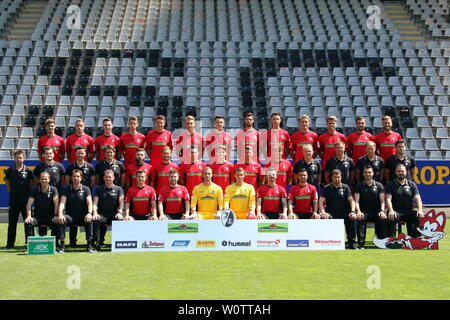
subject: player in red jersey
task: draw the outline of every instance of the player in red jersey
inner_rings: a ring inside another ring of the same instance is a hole
[[[267,175],[268,183],[259,187],[257,191],[256,198],[256,219],[287,219],[287,193],[285,188],[276,183],[277,175],[277,170],[273,168],[269,168]]]
[[[179,168],[180,178],[180,184],[185,186],[188,190],[190,196],[192,196],[192,192],[195,186],[202,183],[202,174],[203,168],[207,166],[204,162],[199,160],[199,152],[198,147],[194,146],[190,148],[190,156],[191,158],[189,163],[181,163]]]
[[[298,121],[300,130],[291,135],[291,155],[293,160],[294,158],[294,163],[296,163],[303,158],[303,146],[308,144],[313,146],[313,152],[314,150],[313,158],[315,158],[317,154],[318,142],[318,136],[314,131],[309,130],[309,126],[311,121],[308,115],[303,115],[298,117]]]
[[[131,164],[135,163],[135,158],[136,160],[135,154],[138,149],[144,148],[145,140],[145,136],[137,131],[138,123],[138,117],[133,116],[128,119],[128,125],[129,131],[121,135],[120,140],[120,144],[119,149],[124,158],[124,166],[126,167]]]
[[[377,144],[378,152],[380,156],[386,163],[388,158],[396,153],[395,142],[402,139],[401,135],[399,133],[392,131],[392,120],[390,116],[386,115],[382,118],[383,131],[376,135],[374,139],[375,143]]]
[[[158,206],[159,218],[160,220],[175,219],[190,219],[190,197],[187,188],[183,186],[178,184],[179,175],[178,171],[172,168],[169,172],[169,183],[163,186],[158,194]]]
[[[279,149],[280,147],[283,152],[282,155],[282,159],[286,159],[290,152],[290,148],[291,142],[289,133],[285,130],[281,128],[282,122],[281,114],[277,112],[271,114],[271,120],[272,128],[265,131],[260,135],[260,141],[261,145],[260,147],[261,153],[267,158],[265,159],[270,159],[275,148]]]
[[[180,163],[190,163],[190,150],[193,146],[197,146],[200,152],[199,158],[202,158],[204,149],[204,140],[203,136],[199,133],[195,131],[196,124],[195,121],[195,117],[191,116],[185,116],[185,126],[186,130],[182,134],[177,137],[176,142],[176,153],[180,160]]]
[[[223,146],[226,148],[226,160],[230,159],[231,147],[232,138],[230,134],[224,130],[225,118],[222,116],[216,116],[214,124],[215,129],[210,130],[206,136],[206,151],[210,160],[210,164],[213,164],[216,159],[216,153],[218,147]]]
[[[275,169],[277,173],[276,184],[281,186],[286,189],[288,185],[291,184],[293,176],[293,167],[290,161],[282,158],[283,154],[283,149],[278,147],[271,150],[273,151],[271,159],[265,165],[264,169],[267,173],[267,169],[271,168]]]
[[[76,151],[78,147],[82,146],[86,148],[86,152],[85,161],[90,162],[92,161],[95,155],[95,146],[94,139],[89,135],[84,132],[85,124],[84,120],[80,118],[76,120],[75,127],[75,133],[67,137],[65,147],[67,154],[68,152],[68,157],[69,163],[74,163],[77,159]]]
[[[135,156],[135,163],[131,164],[126,167],[125,186],[127,189],[131,186],[135,186],[137,183],[137,171],[143,171],[146,175],[145,184],[149,185],[149,179],[151,175],[152,171],[152,166],[144,162],[145,156],[145,149],[137,149]]]
[[[325,169],[326,162],[335,155],[335,142],[340,141],[346,142],[345,136],[336,130],[337,118],[334,116],[329,116],[327,119],[327,126],[328,132],[322,134],[319,138],[319,146],[318,153],[322,160],[321,166],[323,172]]]
[[[366,154],[366,146],[367,142],[372,141],[374,137],[369,132],[365,131],[366,125],[365,119],[362,117],[356,117],[356,131],[347,136],[347,143],[346,147],[348,156],[352,157],[355,165],[358,159]]]
[[[97,162],[105,159],[105,153],[104,151],[107,145],[113,146],[116,150],[115,154],[117,160],[119,150],[120,140],[117,136],[112,133],[113,126],[112,125],[112,120],[106,117],[103,121],[103,129],[104,133],[95,139],[96,158]]]
[[[54,152],[54,161],[61,163],[65,156],[65,143],[63,138],[55,134],[55,121],[52,119],[47,119],[45,122],[47,133],[46,135],[41,137],[38,141],[38,152],[40,156],[41,161],[44,161],[43,153],[44,147],[48,146],[52,148]]]
[[[299,183],[290,189],[288,206],[289,218],[292,219],[320,219],[320,215],[318,213],[318,197],[316,188],[312,185],[307,183],[308,173],[306,168],[301,168],[298,174],[299,179]]]
[[[261,184],[263,176],[261,174],[262,168],[260,164],[252,160],[253,158],[253,148],[249,145],[245,147],[245,153],[244,162],[240,162],[235,165],[234,168],[243,168],[245,177],[244,178],[244,182],[252,185],[256,191]],[[233,171],[233,180],[235,180],[234,173]]]
[[[156,201],[157,199],[155,190],[150,186],[146,185],[145,183],[147,176],[146,172],[142,170],[138,170],[136,173],[137,180],[137,184],[129,189],[127,192],[125,200],[125,213],[124,220],[130,221],[131,220],[157,220]]]
[[[151,180],[151,184],[156,190],[158,195],[163,186],[167,186],[169,183],[169,172],[172,168],[178,171],[179,169],[178,165],[171,161],[172,151],[169,147],[163,147],[162,151],[162,162],[152,168]]]
[[[252,160],[259,163],[260,134],[260,132],[253,128],[254,122],[253,112],[247,112],[244,116],[244,128],[237,132],[235,139],[236,150],[238,157],[238,161],[243,161],[245,157],[245,146],[251,146],[254,151]]]
[[[234,165],[230,162],[226,160],[227,152],[225,146],[220,146],[216,148],[216,159],[218,160],[212,162],[210,166],[213,172],[213,183],[218,184],[222,189],[224,193],[226,188],[226,187],[232,183],[233,174],[234,170]]]
[[[169,131],[164,129],[166,124],[166,119],[164,115],[157,115],[154,120],[155,129],[147,133],[145,140],[145,149],[150,159],[150,163],[153,167],[157,165],[162,162],[162,148],[166,146],[173,150],[172,133]]]

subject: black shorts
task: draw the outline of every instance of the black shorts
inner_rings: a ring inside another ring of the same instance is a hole
[[[263,213],[261,214],[267,218],[265,219],[279,219],[279,215],[281,214],[277,213]]]
[[[133,215],[133,214],[130,216],[134,218],[134,220],[147,220],[148,217],[145,215]]]
[[[171,220],[181,220],[184,214],[184,212],[182,213],[167,213],[165,214],[168,219]]]
[[[294,212],[294,213],[298,218],[299,219],[310,219],[313,215],[313,213],[300,213]]]

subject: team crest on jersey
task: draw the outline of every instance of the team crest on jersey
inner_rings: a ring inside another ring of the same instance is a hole
[[[216,192],[213,190],[211,190],[211,193],[214,194]]]
[[[409,186],[405,186],[404,188],[405,192],[410,192],[410,187]]]
[[[343,165],[346,169],[349,165],[349,163],[348,162],[344,162]]]
[[[375,185],[371,187],[374,192],[376,192],[378,189],[379,188]]]
[[[85,139],[82,141],[85,143],[87,143],[87,140]]]

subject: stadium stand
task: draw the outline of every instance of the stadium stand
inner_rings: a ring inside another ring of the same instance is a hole
[[[125,132],[126,118],[132,115],[140,116],[143,134],[152,128],[152,116],[158,113],[167,115],[169,129],[181,128],[183,115],[196,114],[202,126],[210,126],[215,115],[227,115],[226,128],[240,128],[243,111],[252,111],[258,114],[257,128],[267,128],[266,116],[276,111],[283,113],[288,132],[295,132],[297,125],[295,119],[299,114],[310,114],[317,132],[324,132],[326,115],[335,115],[347,135],[352,131],[355,116],[365,116],[369,128],[376,134],[381,130],[381,115],[390,114],[394,119],[394,128],[406,138],[412,154],[417,158],[441,159],[449,155],[450,93],[450,53],[448,9],[438,0],[408,0],[401,3],[409,10],[411,17],[427,31],[427,42],[405,42],[389,17],[384,15],[379,30],[368,30],[366,8],[370,5],[384,6],[382,1],[356,0],[340,1],[282,0],[276,5],[270,0],[229,1],[221,0],[213,1],[175,0],[170,2],[150,0],[80,0],[80,29],[68,27],[67,7],[76,2],[65,0],[49,0],[29,40],[21,41],[0,40],[0,124],[1,130],[0,159],[11,159],[11,149],[20,148],[28,149],[28,157],[36,158],[35,138],[45,134],[43,123],[52,116],[65,137],[73,132],[72,128],[77,117],[84,117],[88,131],[95,137],[99,132],[103,117],[111,117],[117,133]],[[0,30],[5,30],[27,1],[8,1],[0,3]]]

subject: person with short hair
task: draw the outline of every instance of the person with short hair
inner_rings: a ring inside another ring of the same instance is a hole
[[[244,182],[251,184],[255,190],[261,185],[263,177],[261,174],[262,173],[262,169],[261,165],[257,162],[253,161],[253,148],[249,145],[245,147],[245,157],[243,162],[239,162],[235,164],[234,168],[243,168],[245,173]],[[235,178],[233,175],[233,181]]]
[[[168,173],[169,177],[169,183],[161,187],[158,196],[158,204],[159,220],[176,220],[183,219],[187,220],[191,218],[190,215],[190,196],[188,191],[186,187],[178,184],[179,176],[179,172],[175,168],[171,168]]]
[[[396,153],[387,159],[384,174],[385,181],[390,181],[396,179],[395,169],[398,164],[404,164],[407,170],[406,178],[411,179],[413,175],[414,168],[416,167],[416,162],[414,158],[406,153],[406,144],[405,140],[401,139],[395,142]]]
[[[85,160],[86,158],[86,147],[82,146],[78,146],[76,150],[76,160],[72,163],[70,163],[66,169],[65,174],[66,180],[65,185],[70,184],[70,182],[73,170],[80,170],[83,174],[82,184],[88,187],[92,190],[95,184],[95,169],[93,165]]]
[[[145,149],[150,159],[150,164],[153,168],[163,161],[162,156],[162,150],[164,147],[168,147],[173,150],[172,133],[165,129],[166,121],[166,117],[163,115],[157,115],[154,119],[154,129],[148,132],[145,138]]]
[[[326,164],[328,160],[334,156],[336,152],[336,148],[335,146],[336,142],[341,141],[346,142],[346,137],[341,133],[337,131],[337,118],[334,116],[329,116],[327,119],[327,128],[329,130],[325,133],[319,136],[318,141],[319,146],[318,149],[318,153],[322,161],[321,171],[325,171]]]
[[[54,152],[54,157],[55,161],[60,163],[64,160],[65,154],[65,142],[63,138],[59,136],[55,133],[56,126],[55,125],[55,121],[50,118],[45,121],[45,126],[47,133],[46,135],[39,138],[38,143],[38,153],[41,161],[44,161],[44,147],[50,147]]]
[[[92,241],[93,224],[92,226],[92,198],[90,188],[82,184],[83,176],[82,170],[74,169],[71,173],[71,184],[64,187],[61,196],[56,221],[58,225],[58,233],[59,245],[58,252],[65,252],[65,240],[66,226],[70,226],[75,225],[80,226],[84,226],[85,230],[87,245],[87,252],[94,252]],[[65,209],[65,215],[63,213]]]
[[[136,173],[136,177],[137,183],[128,190],[126,195],[125,202],[125,213],[124,220],[158,220],[157,216],[156,203],[157,197],[154,188],[145,184],[147,177],[147,173],[143,170],[138,170]]]
[[[122,188],[114,183],[115,176],[114,171],[107,169],[103,175],[103,184],[98,186],[95,190],[93,201],[93,212],[92,216],[93,224],[93,247],[99,252],[104,245],[104,239],[107,229],[101,227],[111,224],[113,220],[123,221],[124,199],[124,193]]]
[[[355,172],[355,167],[352,159],[345,154],[345,142],[341,141],[337,141],[335,144],[335,149],[336,151],[334,156],[328,160],[326,164],[325,179],[325,183],[330,183],[330,172],[335,169],[339,169],[342,174],[342,183],[349,185],[353,184]]]
[[[85,126],[84,119],[78,118],[75,123],[75,134],[70,135],[66,138],[65,147],[66,151],[68,154],[68,159],[69,163],[74,163],[77,159],[76,151],[80,147],[84,147],[86,151],[85,158],[84,160],[91,163],[94,158],[95,154],[95,142],[93,138],[89,135],[84,132]]]
[[[172,151],[168,146],[161,148],[162,156],[163,161],[152,168],[151,180],[155,189],[158,195],[163,187],[169,185],[169,171],[172,169],[179,171],[179,166],[175,163],[171,161]]]
[[[249,146],[252,147],[253,152],[252,155],[252,161],[258,163],[259,163],[260,143],[260,132],[254,128],[254,117],[252,112],[248,112],[244,114],[244,128],[236,133],[235,140],[236,151],[238,158],[238,162],[244,162],[246,150],[245,147]]]
[[[95,140],[96,159],[98,162],[105,159],[105,151],[108,146],[112,146],[115,150],[115,159],[119,154],[120,138],[113,134],[112,131],[113,127],[111,118],[104,118],[103,121],[103,134],[97,137]],[[102,181],[103,184],[103,180]]]
[[[294,177],[294,184],[298,184],[298,174],[303,168],[307,170],[307,174],[308,178],[307,182],[317,188],[321,183],[321,166],[319,162],[313,158],[314,154],[313,146],[309,144],[305,144],[302,149],[304,154],[303,158],[298,161],[294,165],[293,171]]]
[[[321,219],[344,219],[344,221],[348,243],[350,249],[357,249],[356,243],[356,220],[357,218],[355,210],[355,204],[350,187],[348,185],[341,182],[342,174],[339,169],[334,169],[331,173],[331,183],[327,184],[321,191],[321,194],[319,200],[319,207]]]
[[[226,160],[226,148],[222,146],[216,147],[216,153],[217,161],[216,161],[209,165],[213,172],[213,182],[221,187],[223,192],[225,192],[226,187],[232,183],[234,169],[234,165],[230,162]]]
[[[366,145],[366,155],[359,158],[356,164],[356,172],[355,177],[357,182],[361,182],[364,178],[363,175],[363,171],[365,166],[370,165],[373,169],[374,174],[373,177],[374,181],[382,182],[383,178],[384,166],[384,160],[380,157],[376,155],[376,143],[372,141],[368,141]]]
[[[199,160],[199,151],[198,147],[194,146],[190,150],[190,161],[188,162],[181,163],[179,167],[180,180],[180,184],[186,186],[186,187],[191,197],[192,196],[192,192],[195,186],[202,183],[202,176],[203,168],[207,166],[203,161]]]
[[[259,187],[256,194],[256,219],[287,219],[287,193],[285,188],[281,185],[276,183],[277,179],[277,170],[274,168],[269,168],[267,172],[267,183]]]
[[[394,155],[396,151],[395,144],[396,141],[402,139],[400,134],[392,130],[392,119],[389,115],[382,116],[382,121],[383,131],[378,134],[374,137],[374,142],[376,142],[378,153],[385,163],[390,156]]]
[[[25,158],[25,152],[21,150],[16,150],[14,153],[14,164],[6,170],[4,178],[9,195],[8,226],[6,249],[13,249],[15,243],[18,219],[20,213],[24,221],[27,217],[26,206],[32,186],[33,178],[33,171],[24,164]]]
[[[277,172],[277,176],[276,183],[286,189],[288,185],[292,183],[293,170],[291,162],[285,159],[283,161],[283,149],[279,147],[274,147],[272,150],[272,155],[268,162],[265,164],[264,171],[270,168],[274,168]]]
[[[366,165],[363,170],[364,179],[356,185],[354,194],[355,204],[355,209],[357,217],[357,235],[359,248],[364,250],[366,234],[366,223],[370,221],[375,223],[375,232],[378,238],[382,239],[386,238],[387,232],[387,217],[385,213],[385,193],[383,185],[374,179],[374,170],[372,166]]]
[[[312,158],[315,158],[317,154],[318,136],[315,132],[310,130],[309,127],[311,123],[311,120],[308,115],[305,114],[298,117],[299,131],[292,134],[291,139],[291,147],[290,147],[292,159],[294,159],[294,164],[303,159],[304,155],[303,148],[306,145],[310,145],[313,147],[313,151]]]
[[[127,189],[133,186],[137,186],[137,175],[136,177],[137,172],[141,170],[146,173],[146,177],[145,184],[150,186],[150,182],[149,180],[151,176],[152,170],[152,166],[144,162],[145,156],[145,150],[141,148],[136,150],[135,155],[135,163],[130,164],[126,167],[125,178],[125,188]]]
[[[196,146],[199,151],[199,158],[202,158],[204,149],[204,138],[200,133],[195,131],[196,125],[196,121],[195,117],[191,116],[185,116],[185,126],[186,130],[177,138],[175,146],[177,156],[179,157],[181,163],[190,163],[190,152],[192,147]]]
[[[226,153],[226,160],[230,158],[232,138],[230,134],[224,130],[225,120],[225,116],[215,116],[214,123],[215,129],[210,130],[206,136],[206,140],[205,145],[210,163],[211,164],[215,163],[218,159],[217,155],[216,157],[217,148],[221,147],[225,147]]]
[[[417,185],[411,180],[406,178],[407,172],[406,166],[401,163],[397,165],[395,172],[397,174],[395,179],[387,183],[386,188],[386,203],[388,215],[388,237],[394,237],[396,224],[402,221],[406,221],[407,227],[408,235],[412,237],[417,237],[421,234],[417,230],[419,219],[424,217],[422,200]],[[417,206],[417,212],[413,207],[414,201]]]
[[[43,154],[44,160],[36,165],[33,172],[35,179],[37,180],[41,173],[45,171],[49,173],[50,177],[50,185],[55,187],[60,191],[63,183],[62,179],[65,172],[64,166],[60,163],[54,160],[54,148],[47,146],[43,148]]]
[[[301,168],[298,173],[298,177],[299,181],[297,185],[292,186],[289,193],[288,208],[288,218],[293,219],[320,219],[320,215],[318,213],[318,196],[316,187],[313,185],[308,183],[308,170],[305,168]]]
[[[203,180],[202,183],[194,187],[193,191],[190,205],[191,209],[191,215],[190,217],[194,219],[198,217],[200,219],[215,219],[219,218],[224,208],[224,203],[223,192],[220,186],[212,182],[213,172],[210,167],[204,167],[202,171],[202,176]]]
[[[145,142],[145,136],[137,131],[138,126],[139,122],[137,117],[133,116],[128,119],[128,132],[122,134],[120,138],[119,149],[120,154],[122,154],[124,159],[124,165],[126,169],[130,165],[135,163],[136,157],[136,150],[144,148]],[[117,158],[121,158],[120,156]]]
[[[282,129],[282,122],[281,113],[277,112],[271,113],[271,128],[263,132],[260,136],[260,144],[261,142],[260,150],[262,154],[266,156],[266,159],[271,159],[273,154],[274,150],[282,150],[282,160],[285,160],[290,153],[290,149],[291,141],[289,133],[286,130]]]
[[[245,171],[242,167],[238,167],[234,169],[235,182],[227,187],[225,191],[224,202],[224,209],[231,209],[235,214],[237,219],[252,219],[256,218],[255,210],[256,204],[256,193],[253,185],[244,182]]]
[[[104,181],[103,176],[106,170],[113,170],[115,177],[114,184],[120,186],[124,186],[125,180],[125,169],[123,164],[115,158],[116,149],[110,145],[106,145],[104,149],[105,158],[97,163],[95,168],[97,177],[97,185],[103,185]]]
[[[50,174],[45,171],[40,173],[38,180],[38,184],[34,186],[29,196],[26,207],[27,215],[26,219],[24,220],[25,230],[25,234],[27,238],[34,235],[34,226],[40,226],[39,231],[39,236],[45,236],[47,233],[47,228],[42,226],[44,225],[51,228],[52,235],[56,235],[56,217],[58,213],[58,203],[59,205],[58,191],[56,187],[50,185]],[[34,204],[34,213],[32,216],[32,210]]]
[[[356,131],[348,135],[346,139],[347,143],[346,147],[347,153],[353,160],[356,165],[358,159],[366,154],[366,145],[368,142],[373,140],[373,135],[365,130],[366,126],[366,122],[364,117],[358,116],[355,121],[356,123]]]

